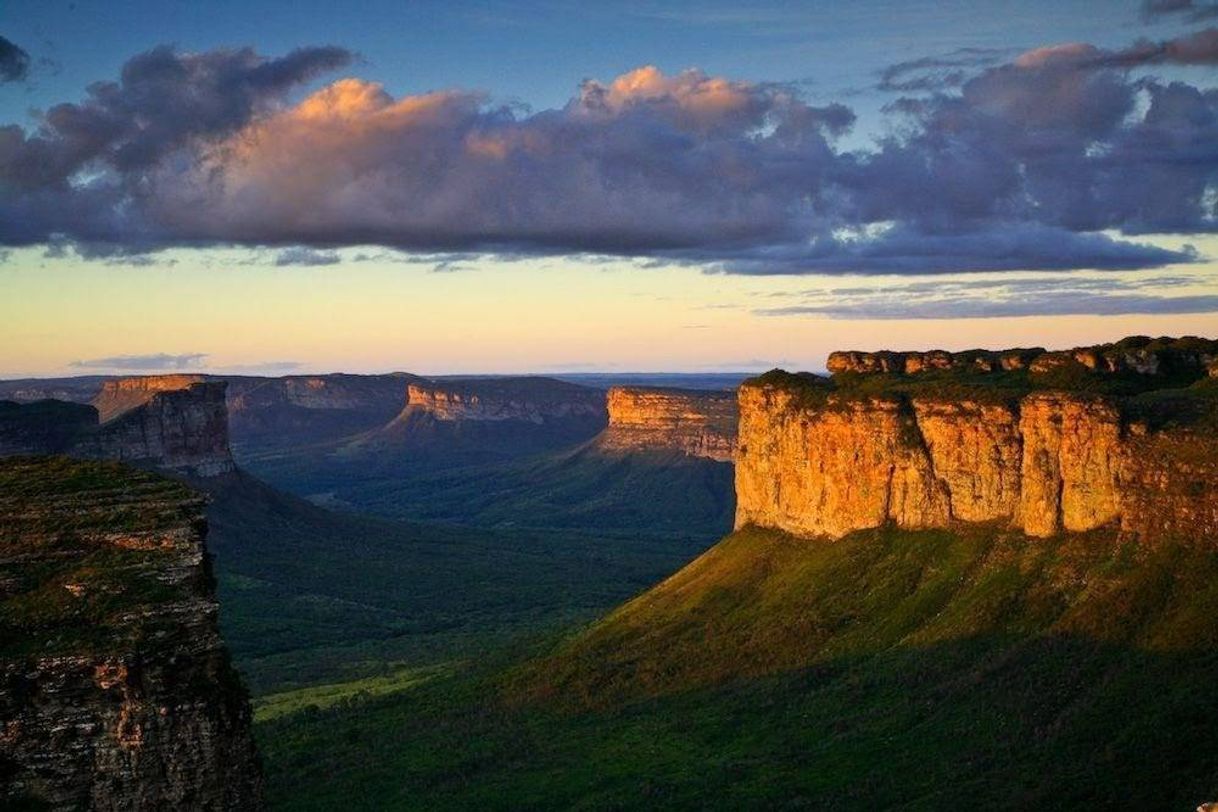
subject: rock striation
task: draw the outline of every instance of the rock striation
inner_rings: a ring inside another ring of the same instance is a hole
[[[600,449],[613,452],[674,451],[693,457],[702,457],[723,462],[731,462],[735,452],[738,411],[735,392],[639,387],[612,387],[607,392],[608,426],[595,442]]]
[[[0,807],[115,810],[193,809],[244,810],[262,807],[262,779],[251,733],[251,707],[218,633],[217,606],[205,543],[204,500],[183,486],[160,476],[108,462],[19,457],[0,460]]]
[[[872,394],[844,391],[813,391],[790,376],[788,382],[762,379],[744,384],[739,391],[740,423],[736,468],[737,526],[753,524],[805,535],[840,537],[852,531],[892,523],[904,528],[944,528],[959,523],[993,522],[1038,537],[1112,527],[1146,541],[1172,537],[1218,541],[1218,440],[1206,424],[1153,427],[1115,399],[1086,393],[1043,391],[1003,398],[992,392],[966,396]]]
[[[118,460],[201,476],[212,476],[232,471],[234,466],[229,447],[225,381],[190,382],[184,389],[138,389],[146,398],[140,405],[121,411],[107,423],[100,423],[97,407],[53,401],[40,401],[26,405],[0,401],[0,457],[18,454],[60,454],[89,459]]]

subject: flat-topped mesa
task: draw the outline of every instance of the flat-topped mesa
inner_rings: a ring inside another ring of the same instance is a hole
[[[225,392],[227,384],[222,381],[206,381],[199,383],[188,383],[185,389],[152,391],[143,403],[127,410],[108,422],[100,425],[96,407],[52,401],[41,401],[29,404],[0,402],[0,456],[61,454],[86,459],[116,460],[201,476],[212,476],[232,471],[234,466],[229,446]]]
[[[229,445],[226,393],[227,383],[222,380],[188,384],[184,389],[155,392],[147,402],[102,425],[94,437],[81,443],[72,453],[78,456],[152,464],[157,467],[202,476],[212,476],[233,471],[234,467]]]
[[[1020,348],[993,351],[989,350],[905,352],[880,351],[876,352],[840,351],[831,353],[826,363],[829,373],[917,375],[924,372],[952,370],[961,372],[988,373],[1026,369],[1034,375],[1065,369],[1081,369],[1101,373],[1136,373],[1147,375],[1188,374],[1218,376],[1218,341],[1193,337],[1163,338],[1131,337],[1118,342],[1059,351],[1048,351],[1043,348]]]
[[[734,392],[638,387],[612,387],[607,394],[609,426],[597,439],[597,446],[603,450],[619,452],[652,451],[674,451],[694,457],[703,457],[722,462],[732,462],[735,452],[738,414],[737,399]]]
[[[834,538],[890,522],[905,528],[947,528],[962,523],[991,522],[1038,537],[1110,527],[1147,542],[1170,538],[1218,545],[1218,438],[1203,424],[1153,429],[1114,399],[1081,393],[1044,391],[1004,397],[993,389],[960,396],[900,393],[872,395],[844,390],[809,389],[805,383],[773,373],[739,388],[740,432],[736,464],[737,526],[755,524],[799,534]]]
[[[148,402],[158,393],[183,390],[194,384],[207,380],[204,376],[195,374],[167,374],[161,375],[136,376],[103,382],[101,389],[91,402],[97,409],[101,422],[105,423],[123,414]]]
[[[554,419],[577,418],[603,418],[605,411],[604,396],[597,390],[544,377],[518,377],[514,378],[479,378],[413,382],[408,385],[406,404],[401,417],[422,413],[441,421],[468,421],[483,422],[516,421],[541,424]]]
[[[176,481],[109,462],[21,457],[0,460],[0,770],[0,807],[43,809],[260,809],[263,783],[252,738],[250,705],[219,634],[216,597],[205,548],[204,500]]]

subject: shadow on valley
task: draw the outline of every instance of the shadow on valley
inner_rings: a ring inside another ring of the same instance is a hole
[[[384,697],[358,691],[328,708],[302,701],[295,711],[262,720],[259,730],[274,800],[293,808],[325,808],[339,802],[358,808],[770,807],[851,808],[1046,808],[1109,804],[1124,808],[1191,808],[1216,796],[1218,697],[1211,688],[1218,663],[1218,554],[1184,547],[1137,548],[1101,532],[1033,542],[1016,534],[980,529],[964,533],[869,530],[830,544],[747,528],[728,538],[682,571],[584,630],[505,661],[418,681]]]
[[[456,657],[476,657],[514,635],[531,634],[590,618],[666,576],[704,549],[707,542],[675,539],[662,544],[624,534],[490,530],[387,521],[326,510],[272,488],[240,471],[225,476],[195,479],[191,484],[208,494],[209,546],[215,558],[223,632],[255,695],[306,685],[393,673],[404,666],[419,667]]]

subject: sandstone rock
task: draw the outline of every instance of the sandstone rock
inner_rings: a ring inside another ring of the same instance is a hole
[[[203,476],[212,476],[233,470],[234,465],[229,448],[225,385],[222,380],[190,384],[180,390],[134,389],[146,400],[100,426],[96,407],[48,401],[22,405],[10,403],[0,406],[0,457],[18,454],[61,454],[88,459],[120,460]]]
[[[184,390],[192,385],[206,380],[203,375],[183,374],[141,376],[105,381],[96,397],[92,401],[92,405],[97,409],[100,421],[104,423],[116,418],[122,414],[147,403],[156,395],[160,393]]]
[[[1114,407],[1097,398],[1063,394],[1034,394],[1024,398],[1021,404],[1020,433],[1023,439],[1022,480],[1019,519],[1024,532],[1033,536],[1049,536],[1061,531],[1086,531],[1111,523],[1118,515],[1117,475],[1122,455],[1120,416]]]
[[[784,529],[794,533],[838,537],[853,530],[877,526],[889,521],[911,528],[940,526],[951,518],[947,491],[934,475],[932,465],[916,429],[916,420],[896,400],[877,398],[857,402],[831,396],[825,407],[812,410],[800,408],[794,394],[777,387],[744,385],[739,391],[740,416],[739,445],[736,470],[737,527],[750,523]]]
[[[607,394],[609,425],[597,439],[597,446],[603,450],[620,452],[639,451],[675,451],[691,456],[730,462],[735,452],[738,411],[735,393],[637,387],[612,387]]]
[[[1037,537],[1111,527],[1147,542],[1173,537],[1213,543],[1218,537],[1218,438],[1186,427],[1154,431],[1141,422],[1128,425],[1115,404],[1100,397],[1074,393],[1033,393],[1014,404],[918,397],[906,402],[900,396],[851,398],[836,393],[808,400],[794,387],[752,381],[739,388],[740,428],[736,470],[737,526],[756,524],[799,534],[835,537],[888,522],[904,527],[948,527],[957,522],[998,522]]]

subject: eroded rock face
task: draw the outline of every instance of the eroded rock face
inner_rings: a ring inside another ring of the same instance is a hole
[[[0,459],[0,806],[25,802],[60,810],[260,809],[262,805],[262,779],[252,738],[250,706],[218,633],[216,601],[204,546],[203,500],[176,482],[111,463],[45,458]]]
[[[808,400],[797,391],[765,383],[747,383],[739,389],[740,431],[736,469],[737,527],[750,523],[800,534],[836,537],[889,522],[908,528],[948,527],[957,522],[998,522],[1037,537],[1114,526],[1147,542],[1166,537],[1218,541],[1218,441],[1204,431],[1179,427],[1156,432],[1126,420],[1113,402],[1091,395],[1055,392],[1029,394],[1017,402],[982,402],[936,398],[864,397],[831,394]]]
[[[734,458],[738,413],[736,393],[639,387],[612,387],[607,394],[609,426],[597,439],[597,444],[602,450],[621,452],[644,451],[675,451],[691,456],[729,462]]]
[[[930,458],[921,443],[910,438],[915,419],[894,399],[875,398],[857,402],[831,396],[823,407],[811,411],[800,407],[795,396],[778,388],[744,385],[739,391],[740,419],[739,444],[736,469],[737,527],[750,523],[781,528],[797,534],[839,536],[861,528],[878,526],[890,520],[909,528],[940,526],[949,519],[948,493],[933,474]]]
[[[0,404],[0,456],[19,454],[62,454],[83,458],[127,461],[202,476],[211,476],[232,471],[234,466],[229,447],[225,384],[222,380],[188,384],[184,389],[152,391],[142,403],[99,425],[96,407],[51,401],[20,405],[13,403]]]
[[[1033,536],[1048,536],[1060,531],[1086,531],[1109,524],[1118,517],[1118,476],[1125,450],[1121,440],[1121,418],[1115,407],[1098,398],[1071,394],[1040,393],[1026,396],[1020,403],[1020,432],[1023,438],[1023,453],[1020,471],[1022,484],[1019,520],[1025,532]]]
[[[97,408],[100,421],[104,423],[147,403],[155,396],[160,393],[183,390],[195,384],[207,380],[201,375],[177,374],[140,376],[115,380],[108,380],[103,383],[100,391],[91,401],[92,405]]]
[[[97,458],[150,463],[162,468],[192,473],[201,476],[212,476],[232,471],[234,466],[229,447],[225,381],[209,381],[190,385],[186,389],[158,392],[144,404],[123,414],[102,426],[94,442],[83,444],[78,455]]]

